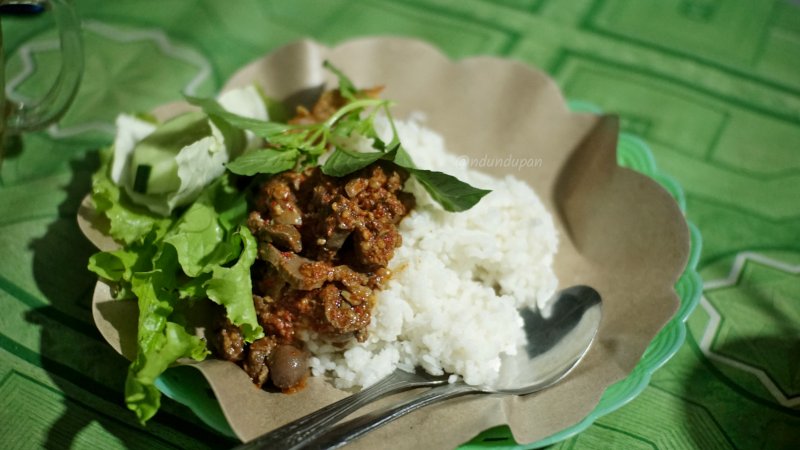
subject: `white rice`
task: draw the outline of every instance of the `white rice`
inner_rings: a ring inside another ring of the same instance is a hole
[[[510,176],[499,179],[468,169],[462,159],[446,151],[442,137],[412,120],[396,123],[401,142],[419,167],[448,173],[475,186],[493,190],[472,209],[459,213],[449,213],[441,209],[415,181],[408,181],[406,188],[416,196],[417,207],[399,224],[403,242],[389,265],[394,274],[384,289],[377,294],[367,341],[340,348],[310,340],[312,373],[316,376],[332,374],[336,387],[370,386],[399,367],[410,371],[418,366],[433,374],[454,373],[470,384],[488,384],[497,377],[502,354],[515,354],[525,342],[521,318],[516,310],[523,306],[539,307],[555,292],[557,280],[552,270],[552,261],[557,248],[557,237],[551,217],[531,188],[525,183]],[[378,120],[376,127],[388,134],[386,120]]]

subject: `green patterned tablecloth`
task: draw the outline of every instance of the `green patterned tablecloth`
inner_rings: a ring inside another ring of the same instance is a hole
[[[704,236],[698,269],[706,282],[700,305],[689,318],[686,343],[669,363],[655,373],[649,386],[634,400],[554,448],[798,448],[800,441],[800,2],[794,0],[624,0],[254,1],[126,1],[78,0],[87,57],[84,82],[70,111],[56,127],[23,136],[0,171],[0,448],[220,448],[233,443],[203,426],[186,408],[170,400],[144,429],[124,407],[121,393],[127,363],[106,345],[93,326],[89,305],[95,279],[84,267],[93,247],[82,238],[75,223],[76,206],[89,187],[89,175],[98,165],[96,149],[109,143],[118,111],[144,110],[177,99],[181,90],[210,96],[236,68],[282,44],[308,36],[330,45],[354,36],[389,34],[423,38],[455,58],[487,53],[523,61],[551,73],[570,98],[590,102],[622,117],[623,130],[647,140],[660,167],[684,186],[687,214]],[[52,80],[59,62],[52,25],[47,19],[7,18],[3,18],[8,92],[13,99],[31,97]]]

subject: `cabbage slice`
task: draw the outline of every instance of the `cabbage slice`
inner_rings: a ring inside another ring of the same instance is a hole
[[[226,163],[244,151],[259,145],[260,139],[251,133],[234,128],[225,122],[209,118],[200,112],[191,112],[180,115],[157,126],[134,116],[121,114],[117,119],[117,133],[114,144],[114,157],[111,172],[111,179],[125,190],[129,197],[136,203],[159,215],[166,216],[179,207],[191,203],[209,183],[224,173]],[[219,97],[219,102],[226,110],[243,116],[266,121],[268,117],[266,105],[259,91],[253,86],[227,91]]]

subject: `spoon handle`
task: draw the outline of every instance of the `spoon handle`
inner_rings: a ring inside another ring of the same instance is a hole
[[[302,448],[303,444],[327,432],[339,421],[364,406],[387,395],[412,388],[440,383],[441,381],[431,379],[423,380],[414,375],[398,370],[372,386],[357,393],[349,396],[309,414],[235,448],[235,450],[256,449],[271,449],[290,450]]]
[[[347,444],[359,438],[365,434],[420,408],[452,398],[470,393],[482,392],[472,386],[460,383],[438,385],[432,388],[423,394],[399,405],[361,416],[337,426],[320,438],[301,447],[305,450],[329,449],[335,449]]]

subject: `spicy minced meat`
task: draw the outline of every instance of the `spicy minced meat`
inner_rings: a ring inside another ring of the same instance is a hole
[[[258,259],[252,269],[254,303],[260,325],[264,328],[265,337],[250,344],[244,343],[237,328],[226,319],[216,332],[217,356],[241,364],[256,385],[261,386],[270,378],[274,385],[286,391],[296,389],[305,378],[307,367],[298,331],[302,329],[316,332],[320,338],[333,342],[341,342],[352,338],[365,341],[376,289],[380,289],[391,274],[387,266],[402,239],[396,226],[414,205],[413,195],[401,191],[408,174],[396,166],[378,162],[342,178],[327,176],[317,166],[301,172],[288,171],[272,177],[263,184],[257,194],[247,224],[258,241]]]

